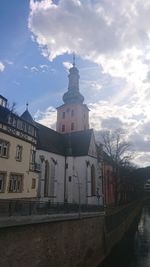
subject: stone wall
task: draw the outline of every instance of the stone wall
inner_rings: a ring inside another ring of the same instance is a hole
[[[0,266],[3,267],[70,267],[78,267],[83,266],[88,267],[94,266],[94,260],[97,264],[101,259],[101,257],[104,253],[103,239],[104,237],[103,227],[104,223],[104,218],[100,216],[98,217],[86,218],[79,220],[75,220],[55,222],[22,226],[12,227],[0,229]]]
[[[19,226],[0,228],[0,266],[3,267],[95,267],[106,257],[113,247],[123,236],[139,213],[140,209],[140,205],[135,204],[130,211],[118,226],[112,230],[108,231],[105,222],[106,218],[102,214],[93,215],[93,217],[81,218],[76,218],[68,220],[67,219],[42,223],[37,223]]]

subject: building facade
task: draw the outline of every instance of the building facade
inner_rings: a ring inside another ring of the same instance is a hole
[[[89,108],[83,103],[84,99],[79,90],[79,72],[75,65],[75,60],[73,66],[69,71],[68,91],[63,96],[63,100],[64,104],[57,108],[57,125],[56,127],[57,131],[54,131],[37,123],[38,133],[38,138],[36,159],[41,165],[41,171],[39,179],[39,188],[38,192],[41,199],[49,199],[54,202],[56,201],[73,203],[94,204],[102,204],[103,201],[102,196],[102,183],[100,167],[98,162],[96,144],[94,134],[92,129],[89,129]]]
[[[73,66],[69,71],[69,77],[68,90],[63,96],[64,104],[57,108],[57,132],[34,121],[33,120],[27,108],[25,112],[20,116],[7,108],[7,101],[4,97],[0,96],[0,198],[6,199],[19,198],[38,198],[43,201],[61,202],[102,205],[103,201],[102,194],[102,183],[101,172],[97,156],[97,149],[93,130],[89,128],[89,109],[84,103],[84,99],[79,90],[79,72],[75,65],[75,60]]]
[[[17,115],[12,111],[7,108],[7,99],[0,95],[0,199],[28,198],[34,198],[37,196],[38,176],[39,169],[35,162],[35,158],[37,137],[37,130],[31,117],[27,109],[21,117]]]

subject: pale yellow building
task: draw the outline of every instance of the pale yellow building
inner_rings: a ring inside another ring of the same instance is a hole
[[[37,198],[38,177],[40,169],[38,165],[35,163],[35,159],[37,136],[37,129],[35,124],[30,114],[27,109],[20,117],[13,112],[7,108],[7,99],[0,95],[0,199],[28,198]]]

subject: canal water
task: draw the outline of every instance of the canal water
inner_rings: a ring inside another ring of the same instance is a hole
[[[150,203],[144,206],[142,212],[140,216],[134,224],[129,232],[124,238],[112,251],[112,252],[108,258],[101,264],[97,267],[150,267]]]

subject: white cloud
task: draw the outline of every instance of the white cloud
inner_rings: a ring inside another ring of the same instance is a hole
[[[45,72],[50,70],[52,72],[56,71],[55,70],[51,68],[47,65],[46,64],[42,64],[38,66],[30,66],[24,65],[24,69],[25,69],[32,72],[37,72],[42,71],[40,72]]]
[[[5,68],[5,66],[1,61],[0,63],[0,72],[3,72]]]
[[[66,62],[63,62],[64,67],[68,70],[72,67],[72,64],[70,62],[64,61]]]
[[[55,130],[56,128],[56,109],[52,107],[49,107],[45,110],[47,111],[41,112],[43,111],[38,110],[34,116],[34,119],[38,122],[42,124]]]
[[[9,65],[13,65],[15,63],[13,61],[9,60],[5,60],[5,62]]]
[[[31,72],[38,72],[39,71],[37,67],[34,66],[30,68]]]
[[[145,0],[143,5],[140,0],[134,0],[131,2],[130,0],[110,1],[106,0],[102,1],[88,1],[80,0],[76,1],[72,0],[60,0],[57,5],[53,3],[53,1],[44,0],[42,1],[30,1],[31,12],[29,18],[29,27],[35,38],[35,40],[39,45],[42,50],[43,55],[52,60],[57,56],[66,53],[74,52],[82,57],[102,65],[102,71],[112,77],[123,78],[127,84],[127,90],[129,95],[131,90],[135,91],[139,98],[144,98],[149,90],[149,81],[147,78],[149,74],[150,56],[149,50],[150,48],[150,32],[149,28],[150,18],[149,14],[150,10],[149,0]],[[69,64],[65,61],[64,65],[68,68]]]

